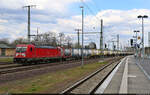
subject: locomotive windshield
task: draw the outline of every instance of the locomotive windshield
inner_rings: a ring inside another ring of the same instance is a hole
[[[17,53],[22,53],[26,51],[27,49],[27,47],[17,47],[16,50]]]

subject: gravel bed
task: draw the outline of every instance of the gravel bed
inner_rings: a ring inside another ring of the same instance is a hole
[[[97,74],[93,77],[88,80],[76,88],[72,91],[71,92],[71,93],[76,94],[90,94],[93,90],[98,84],[99,83],[103,80],[106,75],[116,66],[117,63],[118,65],[118,62],[115,62],[113,63],[109,66]]]

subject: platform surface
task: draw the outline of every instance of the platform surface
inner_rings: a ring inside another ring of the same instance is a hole
[[[150,73],[150,60],[142,61],[142,59],[133,57],[134,56],[130,56],[126,57],[120,65],[116,72],[109,83],[108,82],[107,86],[103,92],[104,93],[126,93],[130,94],[131,93],[135,93],[140,94],[140,93],[144,94],[146,93],[150,93],[150,79],[148,78]],[[122,90],[123,88],[123,92]],[[100,90],[100,87],[99,88]]]

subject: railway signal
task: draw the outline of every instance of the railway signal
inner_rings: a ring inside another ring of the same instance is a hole
[[[107,48],[107,44],[105,44],[105,50]]]
[[[133,45],[133,39],[130,39],[131,48]]]

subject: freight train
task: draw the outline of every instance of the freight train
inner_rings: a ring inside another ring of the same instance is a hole
[[[71,48],[73,49],[68,49],[61,47],[44,46],[36,46],[32,44],[21,44],[16,46],[16,50],[14,58],[14,63],[23,64],[30,64],[35,63],[33,64],[40,62],[48,62],[56,60],[65,60],[70,58],[70,59],[74,58],[75,59],[80,59],[82,57],[81,50],[82,49],[77,49]],[[127,55],[131,53],[129,52],[114,51],[106,50],[108,51],[104,50],[103,53],[101,50],[95,49],[83,49],[83,54],[84,58],[99,57],[103,56],[104,57],[114,56],[119,55],[117,56]]]

